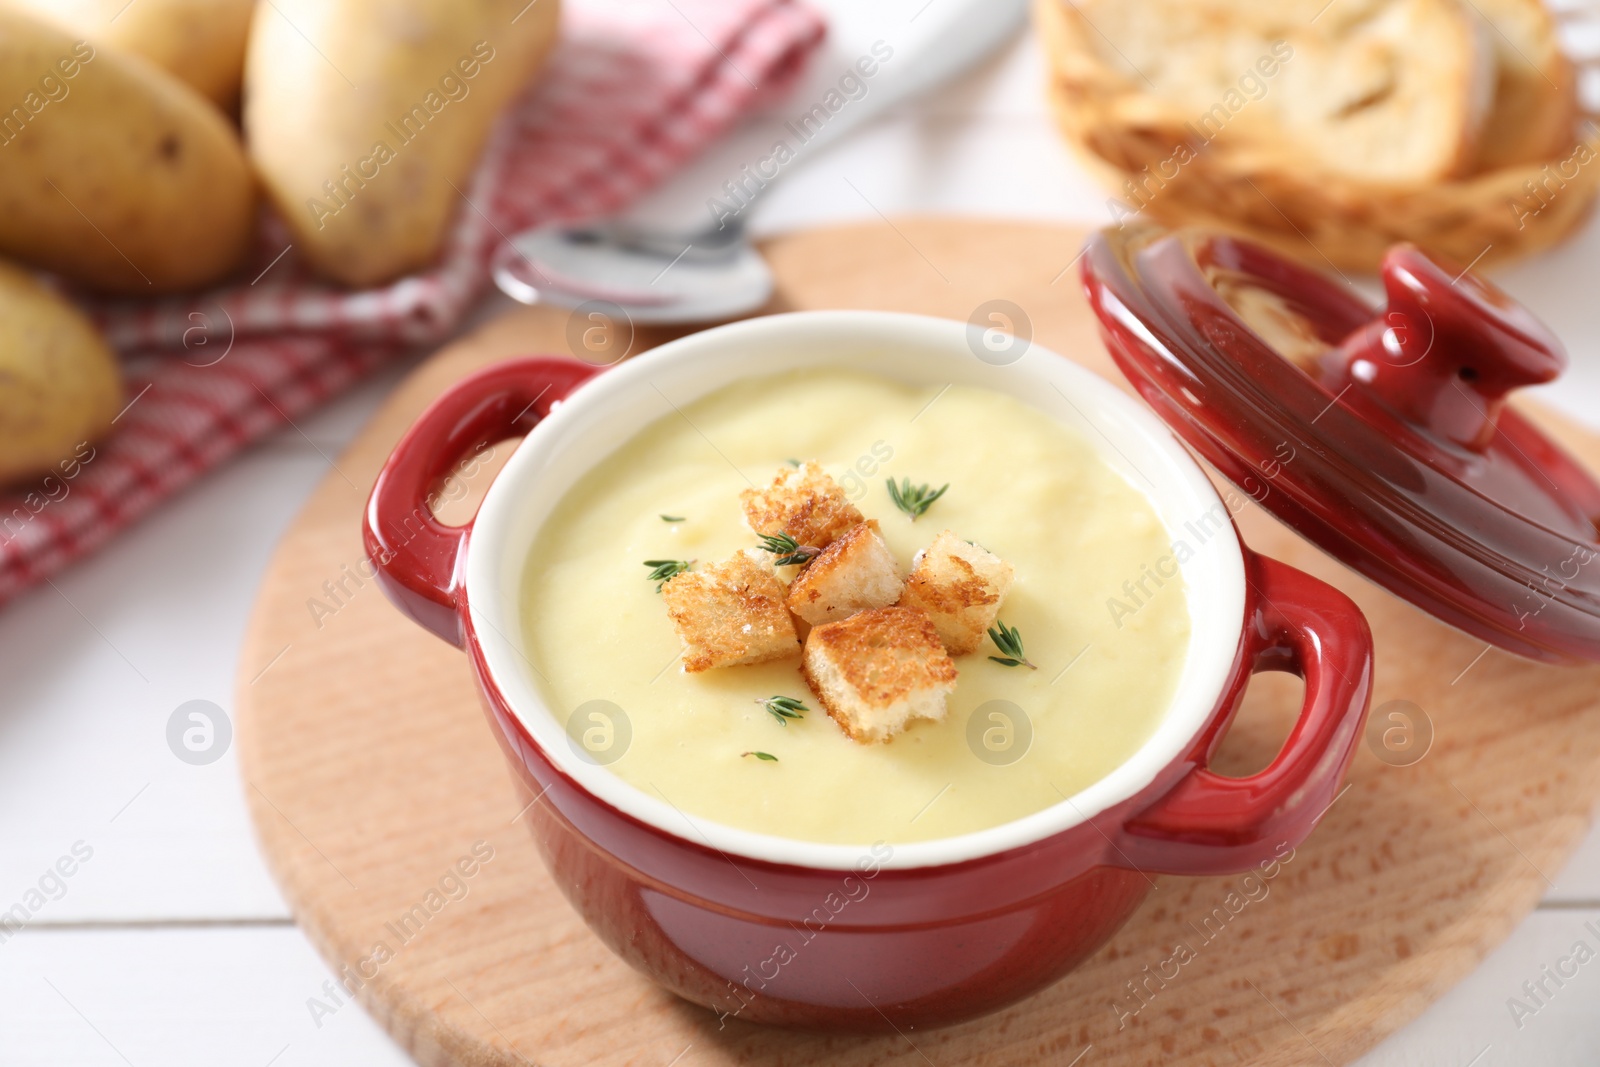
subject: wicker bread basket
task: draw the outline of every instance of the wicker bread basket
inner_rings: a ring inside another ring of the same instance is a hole
[[[1194,115],[1154,95],[1104,61],[1089,38],[1095,31],[1068,0],[1036,0],[1035,17],[1051,64],[1050,95],[1061,129],[1085,162],[1109,187],[1108,213],[1115,224],[1137,210],[1166,222],[1236,230],[1293,256],[1350,270],[1375,270],[1388,247],[1406,240],[1464,264],[1502,261],[1535,252],[1562,240],[1587,216],[1600,185],[1600,134],[1593,114],[1574,108],[1570,147],[1550,160],[1501,168],[1424,186],[1392,186],[1286,164],[1286,154],[1268,151],[1195,149]],[[1578,70],[1596,66],[1596,57],[1575,57],[1568,49],[1568,58]],[[1246,116],[1260,134],[1259,116]]]

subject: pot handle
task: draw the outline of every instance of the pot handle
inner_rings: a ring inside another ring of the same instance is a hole
[[[1232,686],[1227,705],[1199,742],[1196,765],[1161,797],[1127,821],[1110,852],[1109,862],[1146,872],[1202,876],[1243,872],[1281,856],[1279,849],[1301,845],[1334,800],[1360,735],[1370,699],[1373,651],[1370,629],[1358,607],[1344,593],[1286,564],[1247,552],[1246,575],[1250,600],[1240,661],[1249,671]],[[1281,751],[1267,768],[1246,778],[1229,778],[1211,771],[1206,764],[1220,743],[1250,675],[1271,670],[1287,671],[1305,679],[1305,695],[1301,712]]]
[[[399,441],[376,480],[363,517],[363,538],[366,554],[387,597],[408,617],[445,640],[461,647],[464,637],[457,608],[463,553],[472,525],[449,526],[436,519],[428,498],[451,472],[480,449],[511,437],[524,435],[598,368],[568,357],[530,357],[499,362],[460,380],[435,400]]]

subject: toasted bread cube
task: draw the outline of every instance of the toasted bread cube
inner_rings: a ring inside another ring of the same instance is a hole
[[[899,604],[904,607],[920,609],[928,615],[950,655],[964,655],[977,651],[988,629],[993,626],[1002,601],[1011,587],[1014,573],[1011,565],[987,550],[965,541],[947,530],[939,534],[915,562]]]
[[[904,581],[894,557],[879,535],[877,521],[869,520],[854,527],[834,541],[808,564],[790,584],[787,603],[790,611],[813,626],[840,620],[863,610],[889,607],[895,604],[903,592]]]
[[[861,611],[843,620],[815,627],[809,632],[803,652],[802,673],[827,712],[853,740],[864,743],[888,741],[915,719],[941,720],[946,714],[946,696],[956,688],[957,672],[929,618],[919,610],[894,607]]]
[[[807,461],[801,468],[782,468],[766,490],[749,489],[740,493],[747,524],[758,535],[788,534],[799,545],[823,549],[851,528],[863,522],[863,515],[849,500],[842,488],[814,461]]]
[[[682,642],[684,670],[693,673],[713,668],[766,662],[795,654],[800,648],[793,620],[784,604],[785,588],[759,550],[743,550],[727,561],[676,574],[661,590],[670,618]]]

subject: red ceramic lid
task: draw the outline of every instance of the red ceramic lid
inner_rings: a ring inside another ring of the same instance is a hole
[[[1412,246],[1396,246],[1382,264],[1388,307],[1375,308],[1335,281],[1246,241],[1215,233],[1130,226],[1098,233],[1083,258],[1083,278],[1111,355],[1141,395],[1205,459],[1284,522],[1352,568],[1438,617],[1495,645],[1535,659],[1600,661],[1600,484],[1574,459],[1504,401],[1513,388],[1554,379],[1566,365],[1561,344],[1530,313],[1487,282],[1449,269]]]

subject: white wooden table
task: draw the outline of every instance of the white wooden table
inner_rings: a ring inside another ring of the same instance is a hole
[[[165,739],[167,719],[182,702],[203,698],[230,707],[236,651],[260,574],[279,535],[336,456],[407,367],[399,366],[213,475],[93,558],[0,612],[0,912],[43,883],[47,901],[30,927],[0,943],[0,1067],[43,1064],[283,1067],[405,1064],[407,1059],[357,1006],[315,1021],[306,1004],[332,976],[295,926],[255,850],[233,754],[203,767],[175,759]],[[755,211],[758,233],[909,211],[1105,222],[1107,197],[1075,164],[1053,131],[1041,94],[1042,64],[1033,40],[1024,38],[959,85],[889,114],[806,162]],[[1591,837],[1538,910],[1458,988],[1361,1062],[1372,1067],[1515,1064],[1561,1067],[1600,1064],[1600,962],[1589,963],[1518,1027],[1506,1002],[1565,954],[1590,920],[1600,927],[1600,837]],[[1600,225],[1549,255],[1496,276],[1567,340],[1574,367],[1545,399],[1600,427],[1600,324],[1593,282],[1600,269]],[[44,874],[75,847],[93,854],[59,883]]]

